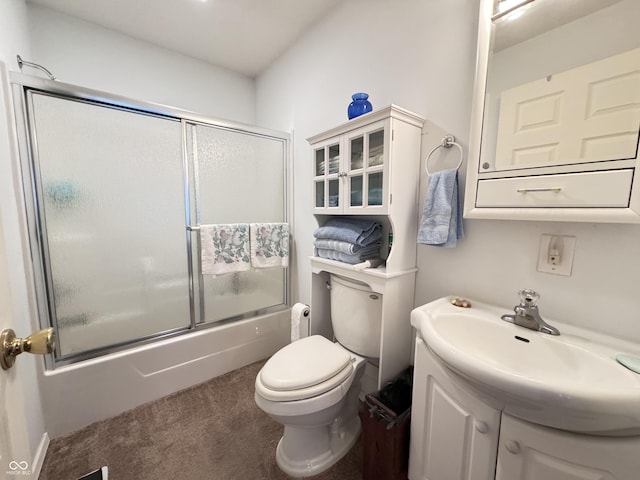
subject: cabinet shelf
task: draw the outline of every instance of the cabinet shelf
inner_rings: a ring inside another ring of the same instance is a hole
[[[317,257],[309,257],[311,262],[312,269],[312,273],[317,274],[324,272],[343,276],[366,283],[376,292],[384,294],[385,292],[386,280],[413,274],[418,271],[416,267],[398,272],[388,273],[385,267],[375,268],[355,269],[354,266],[346,263]]]

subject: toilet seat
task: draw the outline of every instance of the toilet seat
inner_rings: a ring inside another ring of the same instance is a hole
[[[263,398],[274,401],[292,401],[305,399],[320,395],[336,387],[349,378],[353,374],[352,356],[347,350],[340,346],[319,335],[315,335],[300,340],[286,346],[271,357],[265,364],[257,378],[256,389]]]

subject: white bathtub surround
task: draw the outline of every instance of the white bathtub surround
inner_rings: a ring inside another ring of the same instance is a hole
[[[44,406],[49,435],[56,438],[79,429],[96,421],[105,419],[150,401],[218,376],[267,357],[289,342],[289,310],[202,330],[197,332],[72,365],[47,372],[41,378],[42,397],[47,399]]]

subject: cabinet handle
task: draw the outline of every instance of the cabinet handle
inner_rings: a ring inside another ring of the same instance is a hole
[[[544,192],[548,191],[556,193],[558,193],[563,189],[560,187],[537,187],[535,188],[520,188],[516,190],[518,191],[516,192],[525,194],[529,192]]]
[[[487,433],[489,429],[487,423],[482,421],[476,421],[474,425],[476,430],[480,433],[482,434]]]
[[[510,440],[505,443],[505,447],[510,453],[515,454],[519,454],[521,450],[521,448],[519,442],[514,440]]]

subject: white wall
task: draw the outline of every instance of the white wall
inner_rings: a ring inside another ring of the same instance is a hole
[[[0,88],[0,329],[12,327],[21,338],[39,328],[29,304],[29,288],[24,273],[27,257],[20,233],[21,226],[18,204],[19,198],[18,175],[10,105],[1,93],[8,85],[3,77],[3,84]],[[43,359],[29,355],[22,355],[11,370],[0,372],[0,456],[7,455],[0,459],[0,478],[9,470],[8,463],[13,460],[20,462],[27,461],[31,470],[36,472],[38,468],[34,463],[45,429],[35,364]],[[16,54],[29,55],[29,42],[27,34],[26,7],[24,0],[5,0],[0,3],[0,60],[8,69],[17,70]],[[4,69],[0,69],[0,75],[5,75]]]
[[[466,149],[469,137],[471,99],[474,79],[478,0],[347,0],[257,80],[258,122],[277,129],[295,128],[295,195],[299,301],[310,301],[310,269],[307,257],[312,255],[312,232],[316,225],[311,213],[311,151],[304,138],[345,121],[351,92],[367,91],[375,108],[394,103],[424,116],[429,120],[423,136],[423,155],[439,142],[443,132],[451,132]],[[543,315],[640,342],[640,309],[637,273],[640,269],[640,225],[627,225],[465,220],[466,237],[455,250],[418,245],[418,276],[415,304],[419,305],[448,294],[472,297],[510,308],[517,303],[517,290],[524,287],[535,288],[541,295],[540,308]],[[542,233],[577,235],[577,243],[572,277],[564,277],[536,272],[539,239]],[[421,190],[423,199],[426,185],[425,174],[421,174]]]
[[[59,81],[129,97],[133,99],[166,105],[222,119],[251,124],[255,123],[255,98],[254,81],[247,77],[124,35],[43,7],[28,4],[29,32],[31,43],[31,58],[22,58],[41,64],[51,71]],[[37,71],[25,69],[25,73],[37,75]]]

